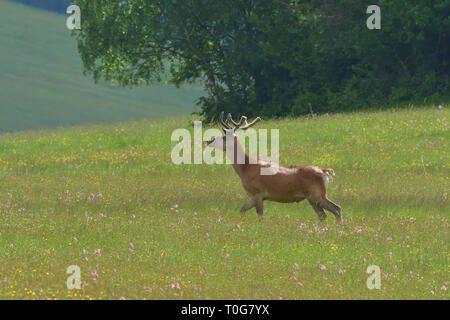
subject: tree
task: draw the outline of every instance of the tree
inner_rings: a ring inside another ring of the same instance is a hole
[[[178,86],[186,82],[199,81],[205,85],[206,96],[199,99],[203,114],[208,120],[215,117],[223,110],[236,114],[276,116],[307,114],[311,105],[315,111],[322,112],[377,107],[394,103],[421,101],[425,98],[448,98],[449,89],[448,40],[450,2],[391,0],[379,0],[383,19],[381,30],[370,30],[366,28],[367,4],[361,0],[222,0],[134,0],[120,1],[98,0],[76,0],[82,11],[82,30],[74,32],[78,39],[78,47],[86,72],[97,80],[103,78],[127,87],[162,80],[167,76],[168,82]]]
[[[261,108],[276,95],[282,97],[285,84],[291,83],[290,70],[284,65],[284,57],[280,53],[275,42],[283,43],[285,52],[292,50],[295,44],[290,42],[289,34],[300,32],[295,29],[296,16],[292,15],[292,1],[283,0],[277,1],[261,0],[257,1],[239,0],[220,1],[212,0],[173,0],[169,1],[149,0],[119,1],[95,0],[79,0],[73,2],[81,7],[82,15],[82,29],[77,33],[79,50],[86,72],[92,74],[95,80],[102,78],[127,86],[137,85],[154,81],[161,81],[161,73],[167,70],[169,74],[169,82],[178,85],[183,83],[202,80],[209,95],[200,100],[205,115],[211,118],[224,108],[234,113],[260,103]]]

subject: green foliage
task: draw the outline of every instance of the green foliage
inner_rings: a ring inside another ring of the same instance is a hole
[[[321,112],[376,108],[392,104],[421,103],[427,102],[441,103],[450,96],[448,49],[450,24],[449,16],[450,2],[381,0],[378,4],[381,9],[381,30],[370,30],[366,27],[367,3],[361,0],[330,1],[258,0],[233,0],[227,1],[201,0],[172,1],[166,0],[132,0],[117,2],[102,0],[76,0],[83,13],[82,31],[77,32],[79,48],[86,70],[97,79],[104,78],[128,86],[159,79],[160,72],[165,69],[164,61],[169,61],[170,82],[177,84],[201,80],[208,94],[199,100],[205,118],[213,118],[222,110],[250,115],[277,116],[305,114],[311,109]]]

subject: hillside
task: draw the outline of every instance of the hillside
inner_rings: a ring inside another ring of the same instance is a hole
[[[179,89],[172,86],[156,85],[132,89],[114,88],[106,84],[95,84],[89,77],[82,75],[82,64],[77,52],[75,39],[71,37],[70,31],[65,28],[66,16],[4,0],[0,0],[0,131],[26,130],[47,127],[66,126],[75,124],[113,122],[176,114],[188,114],[195,110],[195,101],[203,93],[199,87],[189,86]]]
[[[38,0],[40,1],[32,0],[12,0],[10,1],[18,2],[31,6],[32,6],[55,12],[62,14],[66,13],[66,8],[70,5],[71,1],[69,0]]]

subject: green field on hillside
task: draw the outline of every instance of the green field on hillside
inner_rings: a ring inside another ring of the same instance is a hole
[[[186,86],[180,89],[170,86],[158,84],[131,89],[116,88],[106,84],[96,84],[88,77],[83,75],[82,62],[77,52],[76,41],[70,34],[66,27],[66,16],[34,8],[4,0],[0,0],[0,131],[12,131],[90,123],[99,123],[141,119],[151,117],[178,114],[189,114],[195,110],[196,99],[203,94],[199,86]]]
[[[365,299],[448,299],[450,239],[448,220],[450,216],[448,197],[450,186],[448,106],[442,108],[322,116],[312,119],[263,120],[257,127],[261,129],[280,128],[280,162],[287,164],[310,164],[334,168],[336,176],[329,185],[328,196],[341,206],[345,222],[340,226],[331,214],[321,223],[307,201],[297,204],[282,204],[265,201],[265,218],[258,219],[255,210],[240,215],[239,210],[247,200],[240,182],[230,165],[174,165],[171,161],[171,133],[177,128],[193,129],[191,115],[110,125],[97,125],[0,135],[0,298],[49,299],[336,299],[360,298]],[[72,265],[81,267],[81,290],[67,290],[67,268]],[[378,265],[381,271],[381,289],[369,290],[366,285],[368,265]]]

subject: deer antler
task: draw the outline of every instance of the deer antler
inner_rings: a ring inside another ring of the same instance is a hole
[[[239,122],[235,122],[232,118],[231,114],[229,113],[225,122],[223,119],[224,114],[223,110],[220,114],[219,121],[223,127],[223,128],[228,129],[232,129],[235,131],[239,130],[238,129],[242,130],[246,130],[261,121],[261,118],[259,117],[256,118],[250,123],[247,122],[247,117],[245,116],[241,116],[241,118]],[[232,128],[228,122],[232,122],[230,123],[235,126]],[[245,126],[241,128],[242,124],[243,125]]]
[[[239,123],[236,123],[232,118],[231,114],[229,113],[227,117],[227,122],[229,121],[235,126],[234,130],[236,131],[241,126],[245,123],[247,126],[247,117],[245,116],[241,116]]]
[[[242,130],[246,130],[251,127],[255,125],[256,124],[262,120],[260,119],[262,118],[259,117],[255,118],[251,123],[247,123],[245,120],[246,124],[244,127],[240,128]]]
[[[233,129],[225,122],[224,122],[223,118],[224,112],[222,111],[220,115],[220,116],[219,120],[223,127],[227,129]]]

